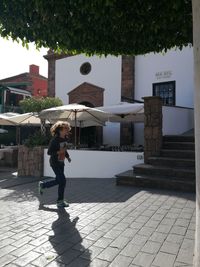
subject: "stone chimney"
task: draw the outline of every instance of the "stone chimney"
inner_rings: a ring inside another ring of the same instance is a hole
[[[39,76],[39,66],[33,64],[29,66],[29,73],[32,75]]]

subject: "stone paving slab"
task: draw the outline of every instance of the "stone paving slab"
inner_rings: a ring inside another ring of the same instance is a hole
[[[68,209],[57,209],[55,203],[57,191],[56,187],[46,190],[43,196],[38,196],[37,187],[37,181],[0,189],[0,266],[18,267],[22,266],[33,267],[53,266],[96,267],[169,267],[188,266],[192,267],[194,244],[195,216],[195,194],[174,192],[115,186],[115,179],[67,179],[66,197],[70,204]]]

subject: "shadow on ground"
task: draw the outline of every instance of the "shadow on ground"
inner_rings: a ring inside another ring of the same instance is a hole
[[[168,195],[184,198],[190,200],[195,200],[195,195],[191,193],[185,193],[174,191],[170,191],[154,189],[142,188],[138,188],[130,186],[116,186],[116,180],[113,178],[106,179],[102,178],[92,179],[94,178],[68,178],[66,186],[65,196],[69,203],[101,203],[109,202],[107,203],[118,202],[124,202],[139,192],[143,191],[147,191],[153,194]],[[0,199],[7,201],[12,201],[16,200],[17,202],[30,201],[35,201],[38,197],[40,203],[47,204],[54,204],[56,200],[57,196],[57,186],[45,190],[44,195],[40,196],[38,193],[38,182],[33,182],[35,183],[30,183],[12,187],[0,193]]]
[[[52,224],[51,227],[53,234],[49,238],[49,242],[51,243],[53,250],[57,256],[55,261],[57,266],[65,266],[73,260],[73,265],[69,265],[74,267],[81,266],[87,266],[90,262],[90,258],[91,254],[89,250],[83,246],[83,240],[77,228],[76,229],[76,224],[80,217],[76,217],[70,220],[70,216],[64,208],[57,209],[48,207],[40,204],[39,209],[40,210],[57,213],[58,217]],[[83,258],[77,256],[83,253],[84,252]],[[73,259],[77,259],[74,262]]]
[[[68,178],[67,180],[65,194],[67,200],[71,203],[77,203],[110,202],[124,202],[137,193],[141,190],[137,188],[121,187],[115,185],[115,178],[103,179],[81,178]],[[44,204],[54,204],[57,197],[57,186],[47,189],[45,189],[44,193],[41,197],[38,193],[38,181],[33,183],[29,183],[17,186],[13,186],[9,188],[5,189],[5,193],[0,193],[0,199],[5,201],[14,200],[18,202],[29,201],[33,201],[37,198],[39,198],[40,202]]]

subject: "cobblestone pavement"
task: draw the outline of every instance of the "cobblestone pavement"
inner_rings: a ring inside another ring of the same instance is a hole
[[[68,179],[66,195],[71,207],[64,209],[57,209],[55,203],[57,187],[46,190],[42,197],[38,196],[36,182],[0,190],[0,266],[24,266],[28,267],[41,266],[47,266],[51,267],[58,266],[83,267],[87,266],[96,267],[126,267],[147,266],[176,267],[191,267],[193,254],[195,221],[195,195],[172,192],[153,190],[136,189],[132,187],[116,187],[114,179]]]

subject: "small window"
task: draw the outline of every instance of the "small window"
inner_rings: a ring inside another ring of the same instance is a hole
[[[91,71],[91,64],[88,62],[84,63],[83,63],[80,68],[80,71],[82,75],[86,75],[90,73]]]
[[[175,106],[175,81],[170,81],[172,82],[155,83],[153,85],[153,96],[159,96],[161,97],[163,101],[163,105]]]

